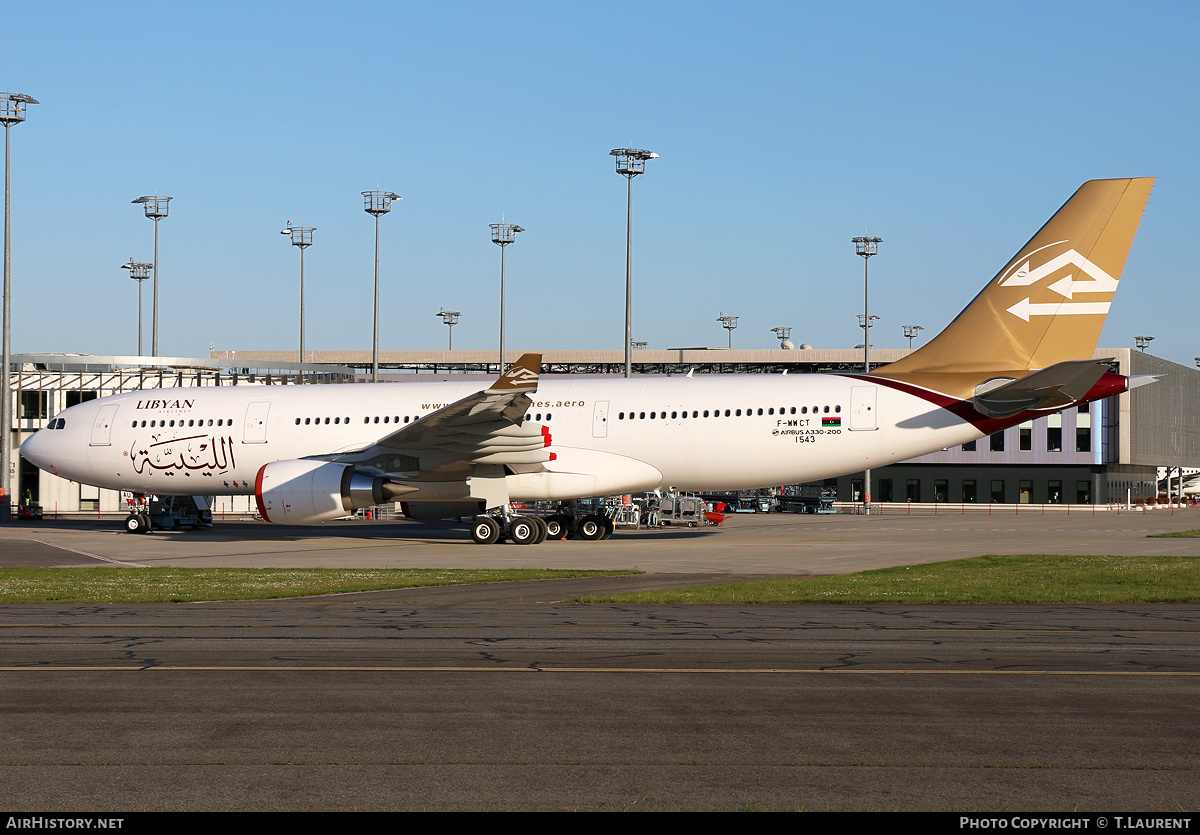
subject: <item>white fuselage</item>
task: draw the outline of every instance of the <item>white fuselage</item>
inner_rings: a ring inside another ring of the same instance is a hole
[[[561,499],[667,487],[699,491],[753,488],[814,480],[885,465],[978,438],[983,434],[973,425],[921,397],[860,377],[835,375],[707,376],[687,377],[542,379],[526,418],[549,428],[554,459],[540,472],[515,473],[506,477],[511,500]],[[108,397],[68,408],[26,442],[21,453],[39,467],[69,479],[106,488],[166,495],[253,494],[256,474],[270,462],[360,450],[410,423],[487,386],[478,381],[304,386],[250,386],[148,390]],[[428,498],[454,498],[453,491]]]

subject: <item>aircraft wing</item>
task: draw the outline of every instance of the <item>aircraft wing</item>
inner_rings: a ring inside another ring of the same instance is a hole
[[[530,353],[522,356],[488,389],[474,393],[385,436],[366,449],[338,456],[329,460],[368,467],[381,473],[410,479],[432,476],[445,477],[455,472],[468,472],[476,465],[487,464],[539,469],[541,464],[552,459],[549,433],[546,427],[521,420],[533,401],[529,395],[536,392],[540,370],[541,354]]]

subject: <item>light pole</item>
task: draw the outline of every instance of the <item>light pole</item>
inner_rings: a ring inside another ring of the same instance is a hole
[[[924,329],[923,326],[917,325],[903,325],[902,327],[904,335],[909,341],[909,348],[911,351],[912,345],[912,340]]]
[[[374,288],[373,338],[372,361],[372,382],[378,383],[379,361],[379,222],[380,216],[389,212],[391,202],[403,199],[394,193],[376,190],[362,192],[364,199],[364,210],[375,217],[375,265]]]
[[[728,316],[721,312],[716,320],[728,331],[728,348],[732,349],[732,332],[737,326],[738,316]]]
[[[505,360],[505,248],[515,240],[515,234],[526,231],[523,227],[502,222],[498,224],[489,224],[492,231],[492,242],[501,247],[500,293],[499,358],[499,368],[503,373]]]
[[[312,237],[315,227],[294,226],[288,221],[285,229],[281,230],[281,234],[290,236],[290,243],[300,249],[300,309],[299,332],[299,360],[302,364],[305,360],[305,307],[304,284],[304,250],[313,243]]]
[[[142,283],[149,278],[152,265],[148,263],[134,261],[131,256],[129,262],[120,266],[129,271],[129,277],[138,282],[138,356],[142,356],[143,346],[142,307]]]
[[[152,356],[159,356],[158,336],[159,262],[159,234],[158,225],[160,220],[168,216],[170,197],[157,195],[150,196],[142,196],[130,202],[137,204],[143,204],[145,216],[154,221],[153,303],[152,322]]]
[[[13,424],[13,407],[10,372],[11,360],[11,260],[10,239],[11,235],[10,186],[10,127],[24,121],[26,106],[39,102],[26,94],[0,93],[0,120],[5,128],[4,236],[2,373],[0,377],[0,489],[5,505],[5,514],[0,519],[7,521],[8,515],[11,456],[11,436]]]
[[[852,237],[856,249],[856,253],[864,258],[864,312],[860,318],[860,323],[864,331],[864,374],[870,374],[870,346],[869,331],[873,323],[878,317],[871,317],[869,310],[869,258],[877,254],[878,246],[882,239],[878,237],[864,236]],[[871,473],[870,469],[864,470],[863,503],[868,512],[870,507],[870,483]]]
[[[1144,352],[1150,343],[1156,339],[1156,337],[1142,335],[1144,336],[1135,336],[1135,343],[1138,349]]]
[[[448,350],[452,350],[452,327],[458,323],[461,314],[457,311],[448,311],[441,307],[439,312],[434,315],[441,317],[444,323],[448,328]]]
[[[632,211],[632,179],[645,171],[646,160],[658,158],[659,154],[644,149],[626,148],[619,148],[610,151],[610,155],[616,158],[616,172],[627,178],[627,252],[626,277],[625,332],[624,336],[625,362],[624,374],[625,378],[631,377],[632,325],[631,321],[632,315],[631,249]]]
[[[638,350],[642,350],[648,348],[648,341],[633,341],[631,344],[633,349]]]
[[[790,338],[791,327],[785,327],[781,326],[770,329],[775,334],[781,343],[781,347],[784,347],[784,345]]]

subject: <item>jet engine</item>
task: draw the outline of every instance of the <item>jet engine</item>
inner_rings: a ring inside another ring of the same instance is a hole
[[[302,524],[327,521],[347,516],[359,509],[392,501],[414,489],[389,482],[387,478],[367,472],[356,470],[350,465],[311,460],[282,460],[263,465],[256,476],[255,495],[260,515],[269,522]]]

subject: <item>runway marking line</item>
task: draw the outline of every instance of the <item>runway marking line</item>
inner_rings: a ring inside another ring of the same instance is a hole
[[[605,668],[583,667],[506,667],[500,668],[448,666],[187,666],[162,665],[158,666],[0,666],[0,672],[336,672],[443,672],[526,673],[660,673],[711,674],[862,674],[885,675],[988,675],[1057,676],[1200,677],[1200,671],[1102,671],[1004,670],[886,670],[798,668],[753,668],[741,669],[701,668]]]
[[[129,567],[140,567],[144,568],[149,566],[140,564],[113,559],[44,541],[43,540],[33,539],[32,541],[54,548],[85,556],[94,559],[118,565]]]

